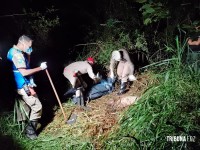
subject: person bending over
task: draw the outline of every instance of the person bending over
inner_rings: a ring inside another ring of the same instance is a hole
[[[74,62],[65,67],[64,70],[63,75],[68,79],[71,84],[72,88],[74,88],[76,90],[75,93],[75,98],[74,102],[76,105],[76,103],[81,106],[85,106],[84,101],[83,91],[87,86],[86,82],[81,78],[81,74],[82,75],[87,73],[91,79],[93,79],[95,83],[97,82],[97,78],[93,71],[92,65],[94,64],[94,59],[92,57],[88,57],[86,61],[80,61]]]
[[[125,93],[128,81],[132,81],[136,80],[136,77],[133,75],[134,71],[134,66],[130,59],[129,55],[126,49],[121,49],[113,51],[111,56],[110,63],[110,76],[113,80],[115,76],[114,73],[114,71],[115,63],[118,62],[117,69],[117,74],[119,81],[120,79],[120,84],[121,84],[119,92],[116,94],[120,95],[124,93]]]

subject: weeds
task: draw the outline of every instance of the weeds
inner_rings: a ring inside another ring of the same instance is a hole
[[[155,72],[151,77],[153,78],[154,82],[142,96],[136,105],[134,105],[125,113],[123,118],[120,122],[121,126],[118,132],[112,134],[108,140],[104,144],[104,149],[114,149],[116,143],[120,143],[118,149],[130,149],[128,148],[146,150],[153,149],[159,150],[166,149],[199,149],[200,145],[200,140],[199,142],[200,134],[200,93],[199,89],[200,85],[199,79],[199,75],[194,72],[187,66],[183,64],[183,53],[185,49],[185,44],[181,45],[179,42],[178,38],[176,38],[176,44],[177,48],[174,50],[176,55],[172,59],[164,60],[160,62],[154,63],[145,67],[147,68],[149,67],[154,68]],[[196,136],[196,141],[192,143],[184,142],[170,142],[165,138],[168,136]],[[125,137],[129,137],[133,141],[127,140],[121,140]],[[165,68],[156,70],[156,68],[162,67]]]

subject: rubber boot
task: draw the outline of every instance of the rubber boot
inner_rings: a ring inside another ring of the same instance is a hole
[[[127,82],[122,82],[120,87],[120,91],[116,94],[119,95],[124,94],[126,90],[127,84]]]
[[[82,96],[78,96],[80,97],[76,97],[78,107],[79,106],[84,106],[84,100]]]
[[[79,106],[86,111],[90,111],[91,109],[89,107],[85,106],[84,99],[81,95],[80,97],[77,97],[77,102],[78,106]]]
[[[25,129],[25,134],[29,139],[33,140],[37,138],[36,130],[38,122],[37,120],[31,120],[33,121],[29,121],[28,124]]]
[[[31,123],[35,131],[37,130],[38,122],[38,120],[34,120],[32,121],[31,122]]]

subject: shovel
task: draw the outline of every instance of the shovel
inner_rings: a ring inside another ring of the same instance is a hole
[[[72,124],[76,122],[77,116],[76,114],[72,113],[71,112],[70,116],[66,122],[68,124]]]

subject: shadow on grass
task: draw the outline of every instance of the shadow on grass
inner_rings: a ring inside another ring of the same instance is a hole
[[[13,139],[13,137],[6,135],[0,135],[0,149],[5,150],[23,150],[22,144],[21,146],[17,141]]]

